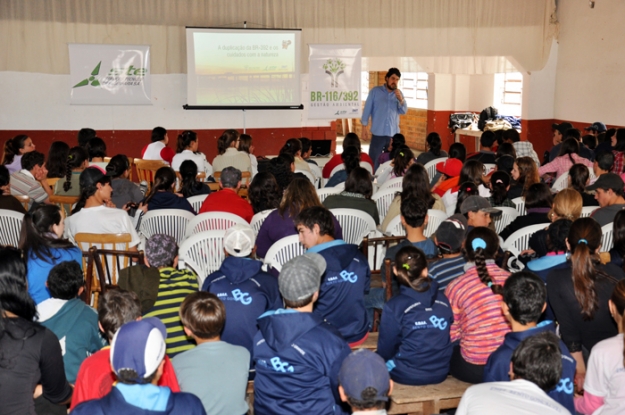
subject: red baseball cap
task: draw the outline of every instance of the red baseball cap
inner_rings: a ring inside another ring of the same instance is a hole
[[[450,158],[445,161],[439,163],[435,166],[437,171],[444,174],[449,177],[455,177],[459,176],[462,168],[463,164],[459,159]]]

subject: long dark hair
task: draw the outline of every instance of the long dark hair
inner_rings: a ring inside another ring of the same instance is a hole
[[[70,248],[74,246],[67,239],[58,239],[52,230],[52,225],[59,225],[62,219],[60,207],[54,205],[40,205],[31,212],[25,214],[23,219],[18,247],[24,251],[28,258],[36,258],[51,263],[54,257],[51,251],[52,248]]]
[[[579,163],[573,165],[569,170],[569,175],[571,182],[570,187],[576,190],[583,195],[585,192],[585,188],[587,184],[589,177],[589,171],[588,167],[583,164]]]
[[[284,145],[280,150],[279,154],[287,153],[288,155],[289,153],[294,159],[299,151],[301,156],[301,154],[302,146],[300,140],[296,138],[289,138]]]
[[[424,292],[429,289],[432,281],[428,275],[422,276],[424,270],[427,269],[427,260],[423,251],[411,245],[402,248],[398,251],[395,257],[395,266],[399,284],[413,289],[418,292]]]
[[[490,287],[494,294],[503,294],[503,286],[499,284],[495,284],[488,272],[486,264],[486,259],[494,259],[498,251],[499,246],[499,242],[497,234],[489,228],[483,227],[476,227],[471,230],[467,236],[465,246],[465,256],[467,260],[475,262],[479,279],[484,284]]]
[[[345,148],[342,154],[341,153],[341,158],[345,167],[346,172],[348,177],[352,170],[358,167],[361,159],[360,152],[357,148],[353,146],[348,146],[350,147]]]
[[[366,198],[364,199],[370,200],[372,195],[373,189],[371,175],[366,169],[361,167],[357,167],[350,173],[345,182],[345,191],[353,193],[361,194]]]
[[[430,210],[436,201],[430,190],[428,173],[422,164],[415,163],[409,167],[402,181],[402,190],[400,194],[401,200],[404,200],[413,197],[424,201]]]
[[[155,174],[154,178],[154,182],[152,187],[150,191],[146,197],[144,203],[148,203],[152,199],[154,195],[160,191],[170,192],[173,193],[173,186],[176,181],[176,175],[173,169],[170,167],[165,166],[158,169]]]
[[[614,150],[621,152],[625,152],[625,129],[623,128],[618,128],[616,131],[616,145],[614,146]],[[616,172],[619,174],[622,172]]]
[[[111,182],[111,178],[109,176],[103,175],[98,181],[88,186],[81,186],[81,191],[79,199],[72,211],[72,215],[80,211],[85,205],[88,199],[94,195],[98,191],[97,184],[104,185]]]
[[[71,180],[72,176],[72,170],[75,169],[80,168],[83,164],[88,158],[88,153],[84,148],[76,146],[70,149],[67,157],[66,164],[65,182],[63,184],[63,188],[65,192],[69,191],[72,186]]]
[[[282,192],[273,174],[266,172],[260,172],[254,176],[254,178],[249,186],[248,193],[248,198],[255,214],[265,210],[278,208],[282,197]]]
[[[23,135],[18,135],[6,141],[4,147],[4,152],[2,162],[3,165],[7,165],[12,163],[15,156],[20,154],[19,150],[25,147],[25,141],[30,137]]]
[[[224,154],[226,150],[230,147],[232,143],[239,139],[240,134],[237,130],[229,129],[230,130],[225,130],[219,138],[217,142],[218,150],[218,154],[220,155]]]
[[[176,153],[180,153],[186,149],[191,146],[191,143],[197,141],[197,134],[193,131],[187,130],[178,135]]]
[[[484,172],[484,167],[482,162],[478,160],[470,159],[464,163],[459,176],[459,183],[471,182],[478,186],[482,183],[482,176]]]
[[[307,178],[295,177],[285,190],[282,200],[278,209],[279,213],[282,217],[288,212],[290,216],[294,218],[296,216],[305,209],[312,206],[322,206],[312,183]]]
[[[60,178],[65,177],[67,160],[70,149],[69,145],[62,141],[55,141],[51,143],[47,159],[45,166],[48,171],[47,178]]]
[[[613,221],[613,228],[614,248],[621,256],[625,258],[625,210],[619,210],[616,214]]]
[[[479,196],[479,191],[478,187],[475,183],[471,182],[465,182],[460,185],[458,190],[456,206],[454,214],[458,214],[461,213],[461,206],[464,201],[470,196]]]
[[[426,138],[426,142],[428,146],[430,152],[436,156],[436,157],[440,157],[441,153],[442,141],[439,134],[435,132],[433,132],[428,134]]]
[[[179,172],[182,179],[180,192],[181,192],[183,196],[187,198],[196,194],[202,187],[202,183],[197,181],[197,173],[198,171],[197,166],[194,161],[190,160],[186,160],[181,163],[179,168]]]
[[[575,161],[572,156],[574,154],[579,154],[579,142],[574,138],[566,138],[562,143],[558,157],[568,155],[569,159],[575,165]]]
[[[402,177],[414,159],[414,153],[406,146],[401,146],[395,154],[393,161],[393,172],[396,177]]]
[[[28,293],[26,274],[27,275],[26,261],[22,258],[22,253],[18,248],[8,247],[0,247],[0,323],[3,323],[2,310],[8,311],[31,322],[37,315],[36,305]],[[0,339],[4,333],[3,327],[0,327]]]
[[[502,205],[504,201],[508,198],[508,191],[507,189],[510,184],[511,180],[510,176],[507,172],[498,170],[493,173],[491,177],[490,184],[491,182],[492,195],[494,206],[498,206]]]

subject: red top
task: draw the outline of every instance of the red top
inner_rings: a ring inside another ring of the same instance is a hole
[[[106,347],[84,360],[80,367],[77,377],[71,403],[70,410],[72,410],[79,404],[85,401],[95,399],[100,399],[110,392],[116,379],[114,374],[111,369],[110,356],[110,347]],[[181,392],[174,369],[169,358],[165,355],[165,362],[162,375],[158,382],[158,386],[166,386],[170,388],[172,392]]]
[[[244,219],[249,223],[252,219],[254,215],[253,210],[249,202],[241,197],[232,189],[227,188],[210,194],[203,203],[200,209],[199,214],[207,212],[212,212],[216,211],[232,213],[239,216]]]
[[[176,153],[170,147],[166,146],[164,146],[160,151],[160,155],[161,159],[165,161],[171,165],[173,158],[174,157]],[[150,143],[143,148],[141,154],[143,159],[145,157],[146,149],[147,151],[149,145],[154,143]]]
[[[322,172],[323,178],[329,178],[332,171],[335,167],[343,163],[340,153],[332,157],[326,164],[323,168]],[[374,166],[373,161],[367,153],[361,153],[361,161],[366,162],[370,164],[373,169]]]

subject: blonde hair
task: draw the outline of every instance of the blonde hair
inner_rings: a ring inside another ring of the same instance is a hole
[[[583,205],[583,198],[577,190],[570,188],[566,188],[557,193],[553,201],[553,205],[548,215],[549,219],[555,214],[561,219],[566,219],[574,221],[580,217]]]

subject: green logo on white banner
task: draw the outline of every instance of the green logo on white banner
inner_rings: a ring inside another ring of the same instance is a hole
[[[337,58],[330,58],[322,66],[325,71],[331,78],[331,88],[338,88],[339,86],[338,79],[339,75],[343,74],[346,67],[346,64],[341,60]]]
[[[99,73],[101,64],[101,60],[91,72],[91,76],[83,80],[74,86],[73,88],[81,87],[89,85],[96,87],[100,86],[100,81],[95,77],[99,75]]]

